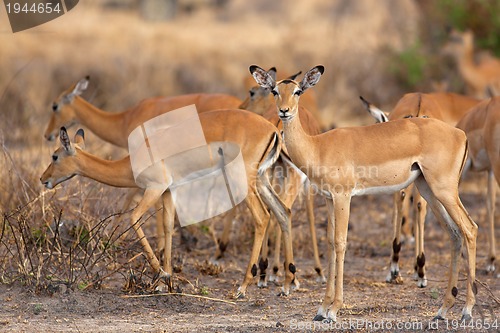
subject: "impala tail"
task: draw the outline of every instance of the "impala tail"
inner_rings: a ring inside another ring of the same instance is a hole
[[[258,188],[258,192],[261,198],[268,207],[272,210],[274,214],[283,218],[287,218],[291,213],[291,209],[287,207],[285,203],[281,200],[270,183],[267,171],[272,167],[279,157],[281,152],[282,142],[279,135],[275,133],[269,144],[265,154],[264,155],[259,164],[258,173],[258,178],[261,184]]]
[[[359,97],[363,104],[365,108],[370,114],[370,115],[376,119],[377,123],[381,123],[386,122],[389,120],[387,114],[369,102],[361,96]]]
[[[275,133],[269,144],[267,149],[264,155],[259,164],[258,172],[259,176],[266,173],[267,170],[276,162],[280,155],[282,142],[278,134]]]

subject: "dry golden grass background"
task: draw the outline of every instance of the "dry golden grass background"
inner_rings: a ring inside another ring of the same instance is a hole
[[[176,19],[166,22],[147,22],[134,10],[102,7],[100,1],[82,1],[69,13],[40,27],[14,34],[10,32],[5,11],[0,9],[0,170],[0,211],[12,224],[26,222],[29,231],[49,230],[61,215],[64,221],[81,220],[88,230],[98,221],[120,210],[120,202],[125,192],[80,179],[67,182],[54,191],[44,191],[38,179],[50,161],[50,156],[59,143],[46,143],[43,133],[51,112],[51,102],[65,89],[86,75],[91,75],[91,85],[83,96],[102,109],[112,112],[120,111],[134,105],[144,98],[155,96],[169,96],[194,92],[220,92],[232,94],[244,99],[247,94],[242,82],[249,76],[248,65],[255,64],[265,67],[277,66],[279,72],[292,73],[298,70],[304,71],[319,63],[325,65],[326,71],[320,83],[315,88],[324,122],[339,126],[368,124],[373,122],[365,113],[357,97],[362,94],[383,107],[393,105],[405,91],[390,72],[391,56],[414,44],[418,37],[420,22],[419,8],[413,0],[373,1],[369,0],[257,1],[232,0],[222,9],[203,8],[190,14],[180,14]],[[125,151],[112,148],[87,131],[87,150],[105,158],[123,156]],[[4,274],[27,264],[21,259],[13,263],[9,258],[10,244],[4,239],[5,245],[0,264]]]

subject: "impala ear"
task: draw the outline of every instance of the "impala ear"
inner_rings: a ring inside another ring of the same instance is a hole
[[[83,150],[85,149],[84,132],[84,130],[83,129],[79,129],[75,135],[74,140],[75,144],[76,144]]]
[[[63,147],[68,154],[73,155],[75,152],[74,148],[70,141],[67,131],[65,127],[62,127],[61,126],[59,138],[60,136],[60,141]]]
[[[72,91],[64,96],[63,98],[63,102],[67,104],[73,103],[72,102],[75,96],[79,96],[80,95],[87,89],[90,77],[86,76],[85,78],[80,80],[74,87]]]
[[[86,78],[80,80],[75,86],[71,94],[75,95],[76,96],[80,95],[87,89],[89,82],[90,77],[88,76],[84,77]]]
[[[269,73],[260,67],[255,65],[251,65],[249,69],[252,75],[256,81],[261,87],[266,88],[271,90],[274,89],[276,81],[275,81]]]
[[[292,75],[287,78],[289,80],[296,80],[296,78],[303,72],[301,71],[298,72]]]
[[[360,98],[365,108],[376,121],[378,123],[388,122],[389,121],[387,113],[374,106],[374,105],[370,103],[361,96],[360,97]]]
[[[320,65],[319,65],[306,72],[304,76],[304,77],[300,83],[299,86],[302,91],[304,91],[309,88],[317,84],[321,76],[324,72],[324,66]]]
[[[276,81],[277,75],[277,71],[276,67],[272,67],[266,72],[274,79],[272,80]]]

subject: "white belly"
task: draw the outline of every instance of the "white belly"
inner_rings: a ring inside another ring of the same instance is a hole
[[[420,169],[410,170],[410,175],[407,180],[401,183],[386,186],[366,187],[356,187],[352,190],[351,195],[356,196],[376,194],[391,194],[401,190],[407,187],[416,180],[416,179],[421,173]]]

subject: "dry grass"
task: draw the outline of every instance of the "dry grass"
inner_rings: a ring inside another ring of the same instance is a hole
[[[84,97],[105,110],[118,111],[133,105],[143,98],[160,95],[173,95],[192,92],[225,92],[244,98],[243,81],[248,75],[248,66],[255,63],[265,67],[277,66],[279,70],[290,72],[307,69],[319,63],[326,65],[326,74],[316,89],[325,121],[339,125],[371,123],[357,99],[359,94],[366,95],[383,104],[393,103],[402,92],[387,71],[387,55],[410,45],[417,35],[419,17],[416,6],[411,0],[385,2],[337,0],[295,1],[280,2],[233,0],[224,11],[201,10],[191,15],[182,15],[170,22],[147,23],[133,11],[115,11],[101,8],[98,1],[82,1],[75,10],[48,24],[22,33],[11,34],[4,11],[0,11],[0,170],[0,208],[3,230],[0,246],[0,276],[9,281],[21,278],[25,281],[37,283],[51,275],[68,282],[94,281],[95,275],[106,276],[111,270],[109,264],[119,256],[130,259],[135,253],[129,247],[119,248],[118,237],[110,217],[121,210],[119,203],[124,193],[86,180],[72,180],[52,191],[44,191],[38,179],[48,163],[55,144],[45,142],[42,135],[49,117],[51,102],[58,94],[85,75],[91,75],[91,87]],[[87,132],[88,151],[106,157],[123,155],[125,151],[113,149]],[[73,233],[65,243],[54,227],[61,223],[80,226],[79,231],[92,232],[91,241],[81,242],[81,234]],[[239,235],[246,235],[240,246],[250,243],[251,230],[242,229]],[[65,270],[60,266],[48,266],[56,261],[71,266]],[[116,247],[102,247],[103,242],[116,243]]]

